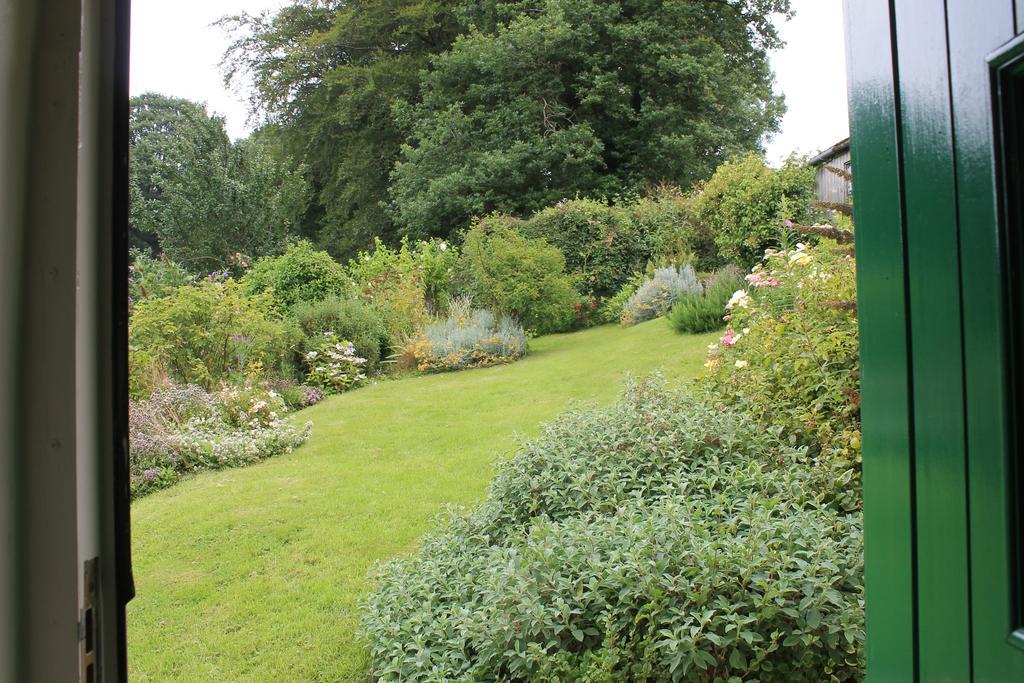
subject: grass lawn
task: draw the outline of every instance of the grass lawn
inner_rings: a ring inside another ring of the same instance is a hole
[[[666,376],[693,377],[700,371],[708,343],[718,335],[680,336],[662,319],[627,329],[612,326],[533,340],[529,357],[513,365],[385,382],[325,401],[298,416],[314,423],[313,438],[296,452],[247,468],[204,473],[136,502],[132,510],[134,563],[138,594],[128,609],[129,671],[132,680],[235,681],[360,681],[365,677],[366,657],[356,638],[359,597],[368,589],[367,571],[376,560],[408,552],[447,504],[473,503],[483,496],[497,460],[513,452],[517,435],[530,436],[574,399],[608,402],[617,395],[624,375],[661,369]]]

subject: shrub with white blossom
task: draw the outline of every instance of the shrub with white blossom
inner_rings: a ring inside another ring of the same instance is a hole
[[[307,382],[328,392],[339,393],[353,388],[366,379],[365,368],[367,360],[357,355],[355,346],[347,340],[340,339],[332,332],[325,332],[320,346],[305,354],[305,361],[308,367]]]

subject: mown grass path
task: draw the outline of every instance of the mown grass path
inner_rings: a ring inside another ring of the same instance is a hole
[[[359,681],[365,677],[365,653],[355,639],[358,600],[368,588],[367,571],[376,560],[409,552],[447,504],[472,504],[484,495],[496,460],[513,452],[517,435],[529,437],[575,399],[607,403],[615,397],[626,375],[662,370],[667,377],[696,377],[713,336],[679,336],[662,319],[627,329],[612,326],[533,340],[528,358],[508,366],[385,382],[325,401],[297,416],[314,423],[313,438],[296,452],[248,468],[205,473],[133,504],[133,551],[138,594],[128,610],[130,677],[134,680],[228,681]]]

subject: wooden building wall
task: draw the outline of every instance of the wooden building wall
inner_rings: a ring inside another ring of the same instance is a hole
[[[831,159],[824,162],[817,167],[815,183],[816,196],[820,201],[834,203],[848,203],[850,199],[850,182],[845,178],[828,170],[831,167],[849,173],[851,172],[851,155],[848,148]]]

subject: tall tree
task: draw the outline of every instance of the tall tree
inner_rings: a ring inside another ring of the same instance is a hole
[[[132,99],[131,108],[131,228],[134,243],[162,251],[195,272],[208,272],[225,266],[236,252],[255,257],[280,252],[309,201],[303,175],[259,136],[233,144],[226,134],[223,119],[208,114],[202,104],[150,93]]]
[[[767,51],[780,45],[772,16],[789,14],[789,0],[549,0],[532,4],[496,30],[474,29],[457,40],[449,51],[434,58],[417,101],[396,109],[410,133],[392,177],[391,196],[399,223],[412,236],[445,235],[468,224],[472,216],[497,211],[522,215],[576,194],[609,196],[637,191],[662,179],[685,186],[707,177],[729,155],[758,148],[764,135],[775,130],[784,107],[781,97],[774,95]]]
[[[147,93],[132,98],[130,104],[130,235],[133,246],[160,251],[158,232],[166,218],[173,193],[172,188],[198,161],[225,154],[230,145],[222,120],[209,116],[203,106],[185,99],[169,97],[155,93]]]
[[[428,66],[430,56],[448,49],[459,29],[459,18],[445,0],[297,0],[274,15],[238,15],[221,21],[236,37],[225,57],[227,80],[252,79],[252,109],[277,127],[285,148],[305,163],[322,225],[318,241],[338,257],[372,245],[374,235],[392,239],[397,232],[383,204],[387,197],[389,174],[399,155],[404,136],[391,113],[396,100],[418,101],[419,72]]]
[[[789,0],[296,0],[276,14],[242,15],[222,20],[236,37],[225,58],[227,80],[251,78],[253,110],[275,124],[290,153],[304,162],[317,200],[313,211],[322,224],[318,241],[339,257],[371,244],[375,235],[394,242],[400,235],[443,235],[466,226],[469,216],[496,210],[523,213],[577,193],[614,195],[665,179],[684,184],[709,176],[714,167],[732,152],[756,149],[762,136],[776,128],[783,102],[772,94],[767,51],[780,43],[772,20],[789,13]]]

